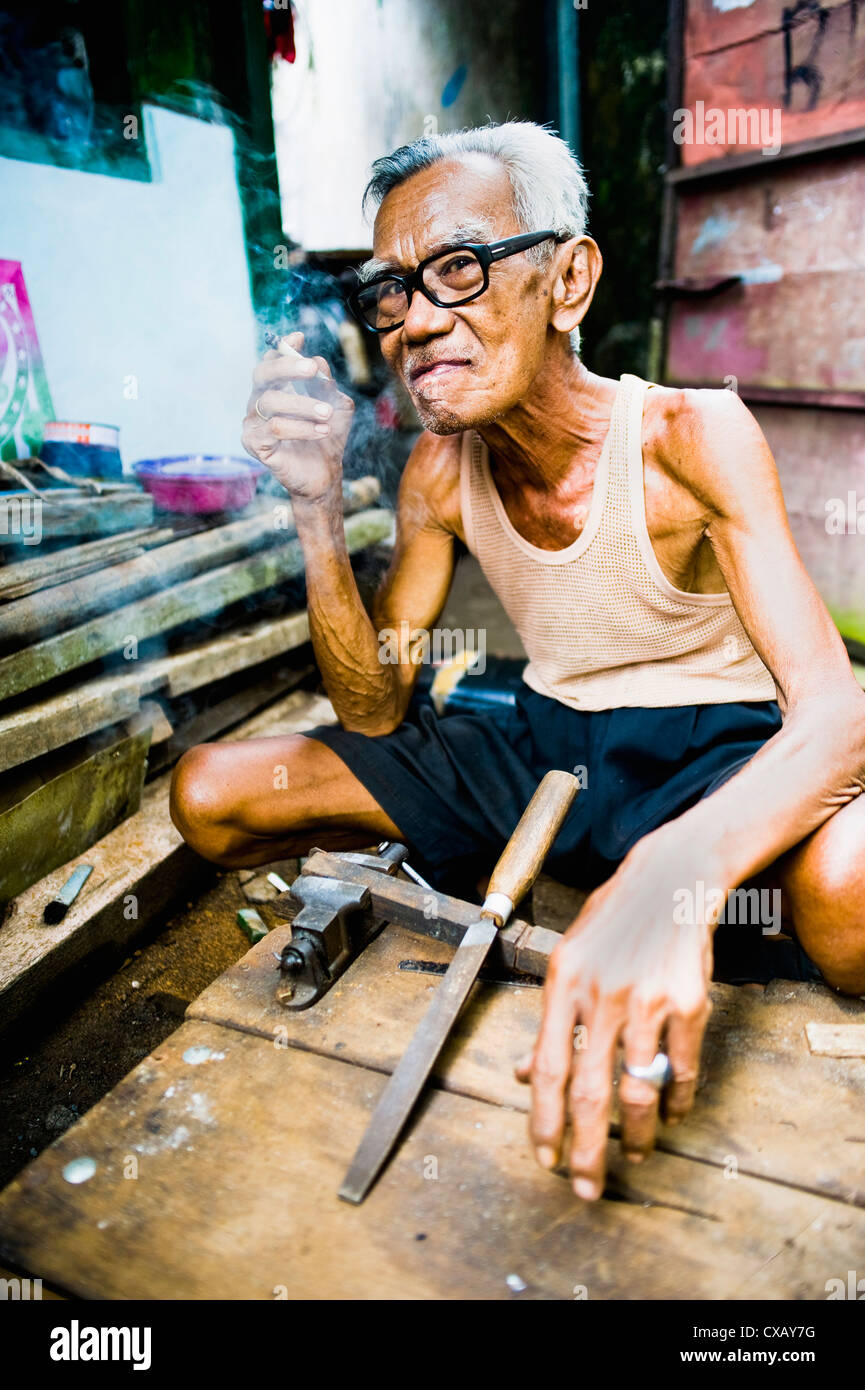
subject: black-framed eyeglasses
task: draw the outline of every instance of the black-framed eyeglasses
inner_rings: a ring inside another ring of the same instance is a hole
[[[405,275],[388,273],[354,287],[348,296],[351,308],[361,323],[376,333],[385,333],[401,327],[407,316],[414,292],[418,291],[437,307],[453,307],[467,304],[485,292],[489,284],[489,268],[492,263],[526,250],[548,239],[559,239],[557,231],[547,230],[536,233],[522,234],[491,243],[464,243],[433,255],[422,261],[412,273]]]

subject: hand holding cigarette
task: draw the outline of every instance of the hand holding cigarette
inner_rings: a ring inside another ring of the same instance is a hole
[[[270,348],[256,367],[242,435],[243,448],[267,467],[295,500],[314,501],[325,497],[341,480],[341,462],[354,410],[352,399],[339,391],[324,357],[306,357],[302,354],[303,334],[298,331],[278,339],[274,333],[266,336]]]

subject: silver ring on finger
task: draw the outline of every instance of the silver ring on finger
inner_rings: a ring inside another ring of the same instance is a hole
[[[658,1052],[652,1062],[647,1066],[624,1064],[624,1070],[633,1077],[647,1082],[660,1091],[674,1079],[674,1072],[669,1057],[663,1052]]]
[[[258,414],[259,418],[268,423],[272,417],[265,416],[260,408],[260,402],[261,398],[260,397],[256,399],[255,407],[255,412]]]

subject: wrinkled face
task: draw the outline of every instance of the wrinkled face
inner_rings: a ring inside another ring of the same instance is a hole
[[[444,435],[488,423],[502,415],[526,395],[542,364],[549,328],[551,268],[539,269],[523,252],[490,265],[488,289],[479,298],[463,306],[440,308],[415,290],[404,325],[380,336],[382,355],[409,391],[425,429]],[[518,235],[526,229],[518,225],[512,206],[510,182],[501,163],[485,155],[470,155],[442,162],[411,177],[385,197],[375,220],[374,259],[393,272],[409,273],[424,259],[452,244],[455,229],[476,227],[485,234],[462,238],[487,242]]]

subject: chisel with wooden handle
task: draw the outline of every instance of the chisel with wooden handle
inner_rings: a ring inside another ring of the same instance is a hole
[[[425,1015],[382,1093],[339,1192],[340,1198],[355,1203],[362,1202],[388,1158],[413,1109],[455,1021],[470,992],[499,929],[506,924],[515,907],[534,882],[579,788],[578,779],[566,771],[554,770],[545,774],[494,869],[478,921],[468,927]]]

